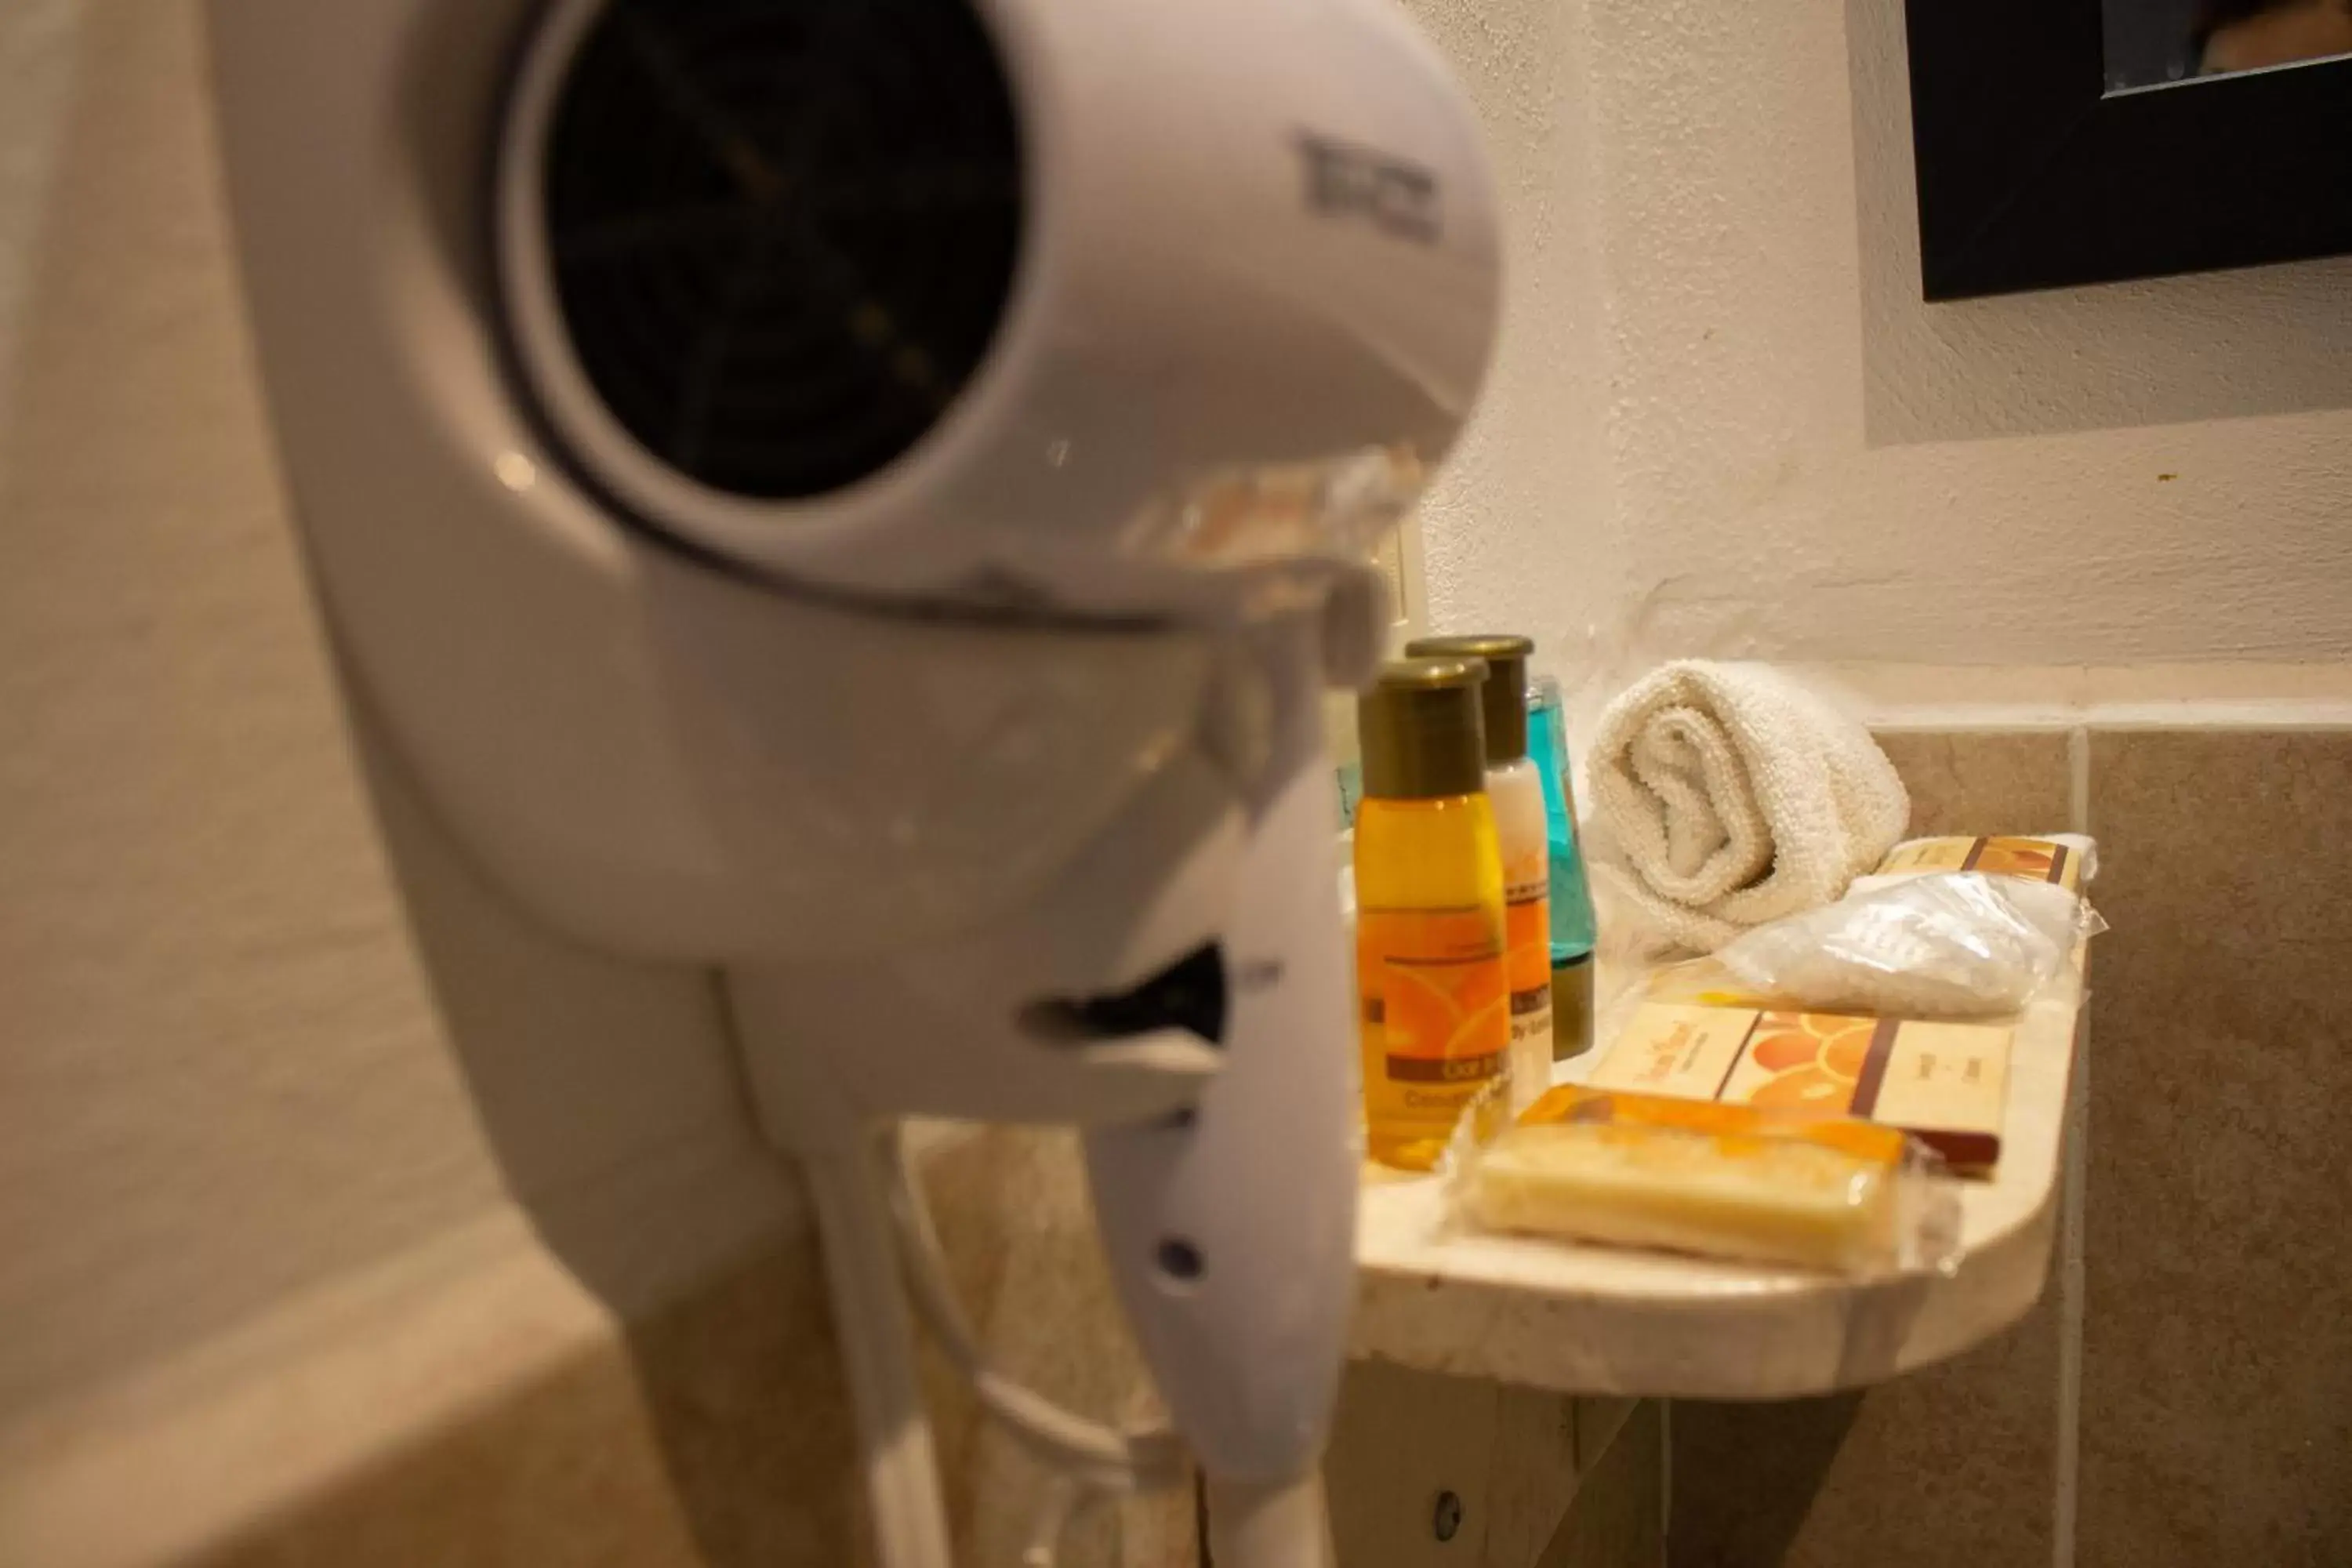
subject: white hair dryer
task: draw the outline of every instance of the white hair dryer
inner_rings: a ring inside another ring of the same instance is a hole
[[[1312,1564],[1323,1532],[1314,1481],[1352,1300],[1354,1045],[1316,698],[1370,674],[1386,619],[1366,555],[1455,437],[1483,374],[1498,304],[1493,200],[1468,106],[1390,0],[212,0],[212,45],[229,183],[263,368],[310,562],[354,690],[458,842],[525,909],[606,951],[722,967],[762,1125],[809,1163],[888,1568],[946,1562],[927,1432],[908,1367],[903,1279],[1003,1415],[1087,1485],[1140,1484],[1179,1474],[1174,1440],[1105,1433],[992,1378],[924,1262],[925,1221],[873,1134],[910,1114],[1082,1124],[1106,1252],[1180,1436],[1208,1479],[1223,1568]]]

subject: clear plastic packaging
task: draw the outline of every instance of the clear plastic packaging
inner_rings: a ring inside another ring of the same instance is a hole
[[[1471,1129],[1481,1118],[1466,1118],[1451,1159],[1455,1212],[1477,1228],[1866,1277],[1954,1268],[1958,1253],[1958,1203],[1932,1154],[1896,1130],[1866,1121],[1561,1085],[1548,1092],[1512,1126],[1485,1138]]]
[[[1811,1011],[1931,1019],[2000,1017],[2021,1010],[2042,988],[2074,977],[2074,955],[2080,942],[2107,927],[2084,900],[2062,885],[1997,872],[1969,871],[1907,875],[1877,880],[1835,903],[1756,928],[1722,948],[1716,956],[1726,971],[1759,994]]]

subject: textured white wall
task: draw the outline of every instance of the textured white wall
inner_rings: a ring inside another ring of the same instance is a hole
[[[1425,542],[1436,624],[1526,626],[1550,639],[1554,667],[1574,666],[1585,626],[1619,655],[1715,650],[1814,660],[2020,665],[2343,659],[2352,647],[2352,259],[1929,308],[1918,300],[1900,0],[1727,6],[1705,0],[1419,0],[1478,91],[1504,166],[1516,239],[1508,347],[1474,442],[1430,505]],[[1582,123],[1575,167],[1555,167],[1552,129]]]
[[[281,500],[238,302],[203,87],[195,7],[151,0],[11,0],[0,5],[0,1436],[47,1407],[128,1380],[253,1322],[305,1291],[508,1210],[509,1187],[534,1202],[571,1266],[599,1289],[613,1225],[586,1192],[665,1161],[664,1151],[747,1152],[751,1136],[702,978],[593,962],[524,928],[394,800],[403,866],[439,969],[428,980],[361,779]],[[451,1042],[467,1034],[507,1048],[466,1054]]]
[[[494,1198],[496,1177],[480,1147],[412,1133],[465,1118],[461,1083],[443,1051],[343,746],[324,661],[278,509],[259,405],[245,363],[195,74],[192,11],[180,5],[101,7],[45,1],[0,7],[0,145],[11,149],[0,216],[0,1411],[23,1406],[215,1332],[328,1269],[364,1259]]]
[[[1494,626],[1526,630],[1550,650],[1606,614],[1616,596],[1619,563],[1606,552],[1578,549],[1574,542],[1602,537],[1613,514],[1613,466],[1609,458],[1602,237],[1589,215],[1600,204],[1596,100],[1580,86],[1592,68],[1590,20],[1578,0],[1407,0],[1409,8],[1445,51],[1477,100],[1505,211],[1506,309],[1486,395],[1422,511],[1428,623],[1444,630]]]

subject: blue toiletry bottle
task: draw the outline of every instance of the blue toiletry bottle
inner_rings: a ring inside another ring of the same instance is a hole
[[[1571,761],[1566,741],[1562,697],[1557,680],[1546,675],[1530,683],[1528,753],[1540,773],[1546,807],[1550,858],[1550,928],[1555,1060],[1579,1055],[1592,1045],[1592,964],[1596,942],[1594,908],[1577,837]]]

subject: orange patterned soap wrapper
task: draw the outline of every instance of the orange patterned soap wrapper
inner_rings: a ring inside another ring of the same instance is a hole
[[[1998,1161],[2013,1030],[2006,1025],[1965,1024],[1810,1013],[1766,1008],[1647,1002],[1590,1075],[1589,1086],[1788,1111],[1866,1119],[1915,1135],[1958,1171],[1986,1171]]]
[[[1906,875],[1942,872],[1977,872],[2014,876],[2054,884],[2080,893],[2085,858],[2080,849],[2053,838],[1994,836],[1973,837],[1958,837],[1917,839],[1896,846],[1877,867],[1876,875]]]
[[[1819,1145],[1892,1167],[1902,1163],[1906,1135],[1897,1129],[1853,1119],[1678,1098],[1575,1085],[1559,1085],[1549,1090],[1518,1117],[1518,1124],[1595,1123],[1622,1128],[1655,1128],[1713,1137],[1724,1152],[1737,1153],[1772,1140],[1792,1140]]]

